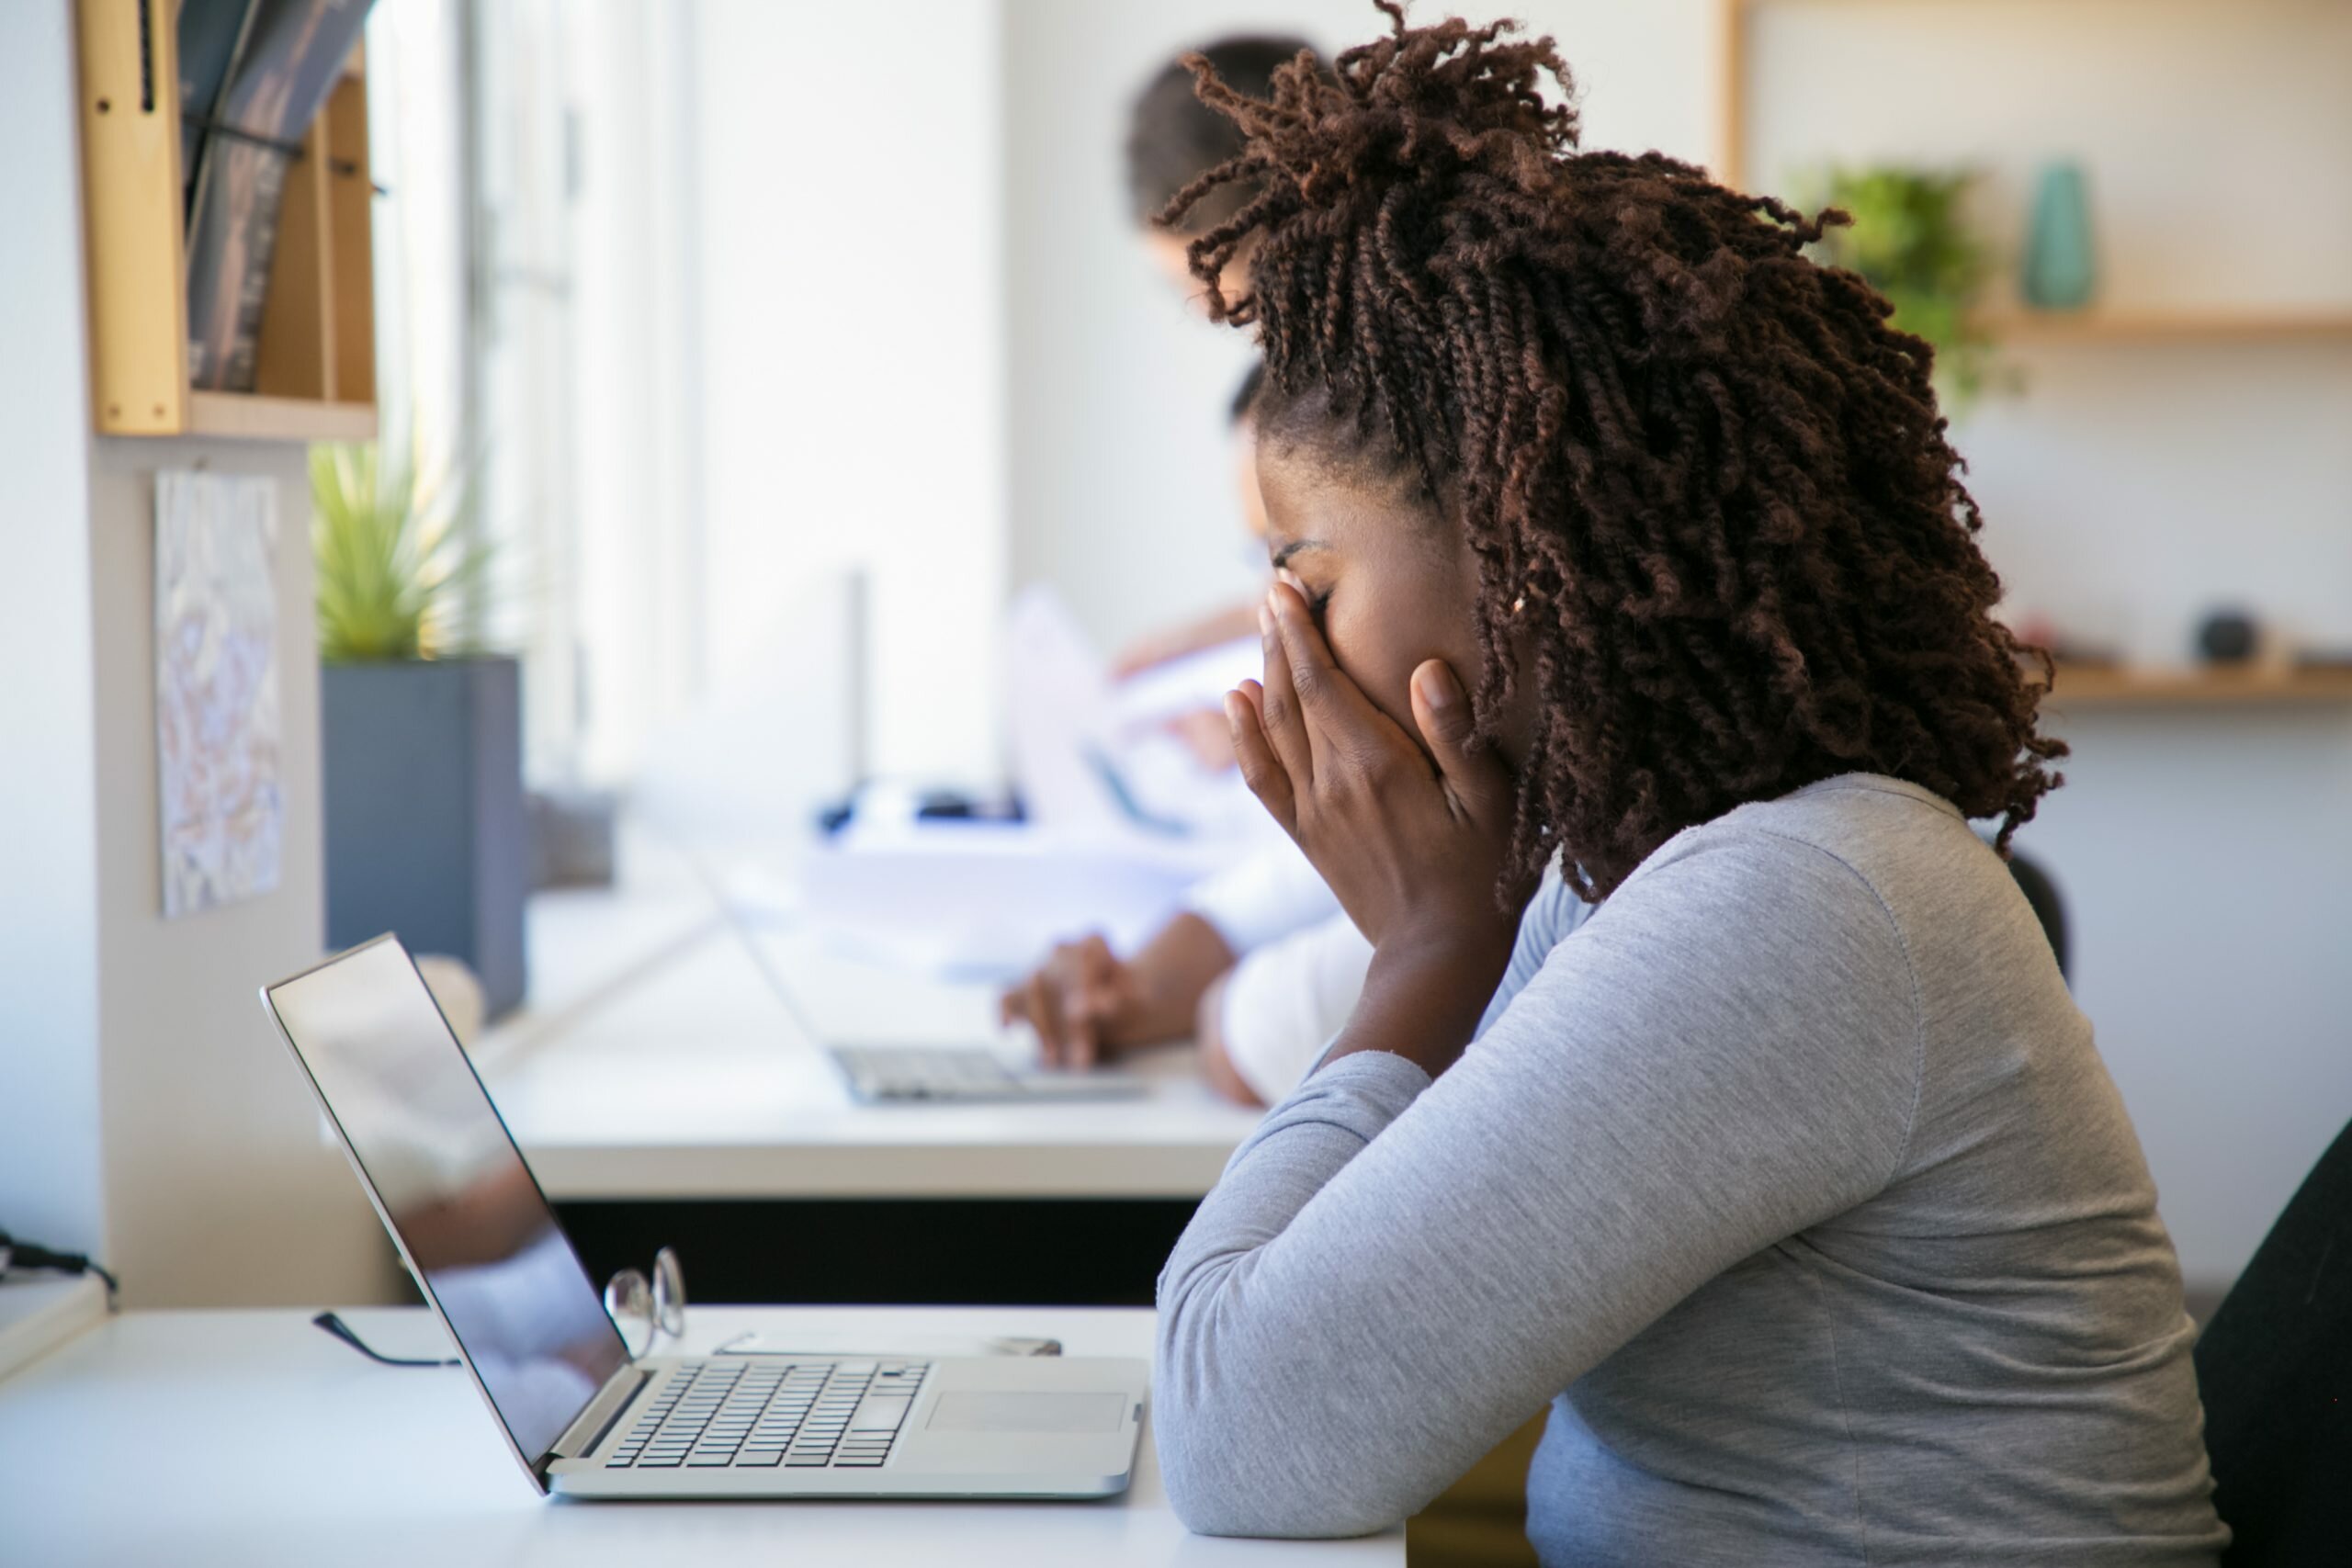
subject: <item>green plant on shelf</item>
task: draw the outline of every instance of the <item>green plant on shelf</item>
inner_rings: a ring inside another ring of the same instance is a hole
[[[1832,227],[1815,249],[1815,260],[1858,273],[1894,306],[1893,325],[1929,342],[1935,352],[1933,379],[1947,413],[1961,414],[1985,390],[2012,381],[1994,362],[1992,340],[1980,325],[1977,307],[1994,270],[1992,256],[1967,220],[1964,209],[1978,175],[1973,170],[1884,165],[1833,167],[1815,178],[1809,206],[1836,208],[1851,216],[1851,224]]]
[[[376,443],[314,446],[309,462],[314,514],[312,533],[319,650],[322,660],[337,662],[394,661],[454,657],[476,651],[468,619],[479,603],[492,552],[474,534],[472,486],[463,476],[421,479],[413,457],[387,455]]]

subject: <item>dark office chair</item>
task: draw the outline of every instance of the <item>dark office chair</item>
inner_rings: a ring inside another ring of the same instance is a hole
[[[2203,1332],[2195,1348],[2218,1511],[2234,1533],[2224,1568],[2340,1568],[2352,1559],[2352,1126],[2347,1126],[2313,1168]]]
[[[2055,884],[2041,867],[2023,855],[2013,852],[2007,863],[2013,876],[2041,925],[2063,976],[2069,975],[2069,938],[2064,908]]]

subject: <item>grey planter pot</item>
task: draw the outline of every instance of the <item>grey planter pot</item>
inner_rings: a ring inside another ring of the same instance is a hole
[[[448,954],[466,960],[481,980],[488,1014],[495,1018],[521,1002],[526,984],[523,913],[529,856],[522,781],[518,664],[507,657],[428,661],[322,665],[322,692],[327,931],[331,947],[344,948],[390,930],[414,953]]]

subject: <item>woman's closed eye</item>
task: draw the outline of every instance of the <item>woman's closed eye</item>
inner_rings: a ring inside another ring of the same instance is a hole
[[[1285,568],[1277,570],[1275,576],[1300,595],[1318,627],[1322,626],[1324,612],[1332,595],[1333,588],[1328,587],[1318,590],[1310,588],[1296,573]]]

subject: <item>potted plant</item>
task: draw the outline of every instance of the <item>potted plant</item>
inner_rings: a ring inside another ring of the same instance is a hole
[[[452,954],[475,970],[492,1017],[520,1003],[526,985],[523,917],[528,850],[522,780],[519,667],[515,659],[483,653],[467,628],[468,604],[479,596],[489,556],[469,532],[470,491],[463,481],[421,481],[413,464],[370,445],[313,446],[310,458],[322,688],[327,937],[337,949],[391,930],[414,952]]]
[[[1992,256],[1965,220],[1964,205],[1978,175],[1972,170],[1881,165],[1855,169],[1834,167],[1818,180],[1821,204],[1844,210],[1853,221],[1830,230],[1815,248],[1817,260],[1858,273],[1894,306],[1892,325],[1925,339],[1935,348],[1934,381],[1948,413],[1963,412],[1993,378],[1992,341],[1980,323],[1977,306],[1993,271]]]

